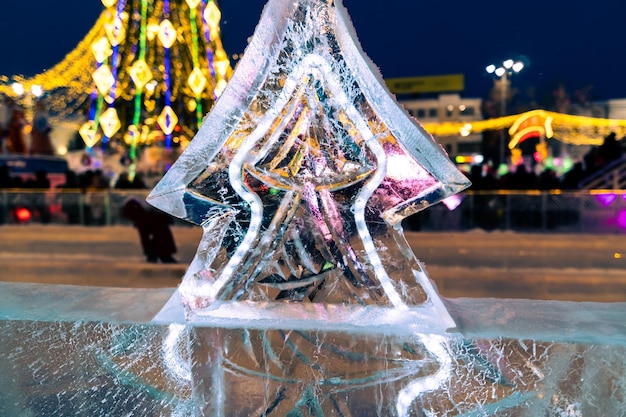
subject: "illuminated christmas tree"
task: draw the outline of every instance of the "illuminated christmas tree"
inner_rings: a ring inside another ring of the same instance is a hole
[[[90,46],[95,62],[92,73],[93,85],[88,121],[81,127],[80,134],[89,148],[93,146],[101,139],[104,144],[113,138],[123,139],[129,147],[131,160],[135,159],[137,145],[161,142],[166,149],[175,144],[183,144],[194,135],[205,114],[225,87],[231,71],[230,63],[221,43],[219,31],[220,12],[214,0],[103,0],[102,35],[93,40]]]
[[[97,22],[76,48],[54,67],[29,79],[17,76],[1,78],[0,92],[21,99],[10,87],[17,85],[24,91],[45,91],[47,107],[57,120],[62,120],[84,112],[87,120],[80,128],[79,132],[87,147],[122,143],[128,148],[131,161],[136,159],[138,146],[155,144],[168,150],[171,146],[183,148],[195,134],[203,118],[225,87],[232,71],[230,63],[221,43],[219,24],[222,15],[215,0],[102,0],[105,7]]]

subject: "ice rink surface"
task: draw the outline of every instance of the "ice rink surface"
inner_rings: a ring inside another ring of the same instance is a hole
[[[475,231],[457,233],[441,232],[405,232],[406,236],[417,258],[423,262],[429,275],[444,297],[482,297],[548,299],[578,301],[626,302],[626,237],[622,235],[531,234]],[[178,249],[178,264],[152,264],[146,262],[141,251],[137,231],[129,226],[94,227],[43,225],[0,226],[0,281],[119,287],[154,288],[173,288],[177,286],[194,255],[201,236],[200,227],[172,227]]]

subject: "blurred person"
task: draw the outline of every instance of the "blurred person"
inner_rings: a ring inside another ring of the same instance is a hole
[[[7,130],[7,135],[4,142],[6,153],[19,154],[24,154],[26,151],[23,129],[26,124],[26,121],[24,111],[12,101],[9,111],[10,115],[9,116]]]
[[[482,165],[472,165],[468,177],[472,184],[471,191],[479,191],[473,197],[474,206],[472,212],[471,224],[484,230],[494,230],[499,226],[501,218],[501,207],[500,196],[489,193],[480,193],[480,191],[487,191],[496,190],[499,185],[497,179],[488,165]]]
[[[9,98],[2,95],[0,95],[0,154],[6,154],[6,146],[5,141],[8,136],[8,128],[12,110],[10,100]]]
[[[10,174],[10,168],[6,165],[0,165],[0,190],[14,188],[15,186],[13,179]],[[8,222],[8,214],[10,210],[10,205],[7,201],[7,198],[2,198],[0,201],[0,224]]]
[[[570,170],[563,175],[561,182],[561,188],[565,190],[576,190],[579,188],[579,184],[587,175],[587,174],[584,168],[583,162],[576,162]]]
[[[82,205],[79,201],[80,191],[80,185],[78,177],[75,172],[71,170],[67,170],[65,173],[65,182],[56,188],[64,189],[67,192],[61,194],[61,209],[66,215],[69,224],[77,224],[81,223],[81,217],[84,218],[84,214],[81,216]]]
[[[600,165],[604,166],[611,162],[621,158],[623,151],[621,145],[617,140],[616,134],[612,132],[604,138],[603,143],[599,146],[598,151],[598,157]]]
[[[128,172],[122,172],[119,176],[114,186],[115,189],[146,189],[148,188],[144,181],[139,173],[135,174],[134,178],[131,180]]]
[[[31,188],[33,188],[45,190],[50,188],[50,181],[48,177],[48,173],[44,170],[40,169],[35,172],[35,177],[32,183],[31,184]]]
[[[541,172],[539,176],[537,185],[540,190],[555,190],[560,189],[561,186],[560,181],[555,171],[550,168],[546,168]]]
[[[50,208],[46,202],[46,198],[45,190],[50,189],[50,181],[48,177],[48,173],[44,170],[40,169],[35,172],[35,177],[26,181],[25,186],[27,188],[35,189],[35,193],[32,196],[32,207],[34,212],[39,214],[39,216],[41,223],[46,224],[51,221],[51,215]]]
[[[107,199],[104,191],[108,190],[109,184],[104,174],[101,170],[96,170],[91,172],[88,180],[87,191],[85,198],[87,208],[87,224],[101,226],[106,224],[107,220],[107,211],[108,207],[107,203]]]
[[[136,173],[131,183],[132,188],[137,189],[146,189],[148,188],[146,184],[143,179],[143,177],[141,173]]]
[[[506,179],[505,183],[502,184],[504,189],[517,190],[522,190],[537,189],[537,184],[538,178],[535,173],[531,170],[524,164],[519,164],[516,168]]]
[[[54,155],[54,148],[51,141],[50,134],[52,128],[49,122],[44,102],[40,99],[36,104],[33,118],[31,136],[30,155]]]
[[[137,198],[132,197],[127,200],[123,206],[122,211],[123,216],[133,222],[134,227],[138,230],[141,246],[148,262],[155,263],[159,260],[163,263],[178,263],[173,256],[177,250],[173,235],[170,229],[171,219],[169,215],[154,208],[148,207],[140,202]]]
[[[133,189],[132,184],[129,178],[129,174],[126,172],[122,172],[118,177],[118,178],[115,183],[114,188],[117,189]]]

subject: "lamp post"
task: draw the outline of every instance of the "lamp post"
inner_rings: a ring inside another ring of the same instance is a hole
[[[524,67],[524,63],[520,61],[516,61],[512,59],[506,59],[498,66],[491,64],[486,67],[486,72],[500,79],[501,89],[501,117],[506,115],[507,100],[510,76],[521,71]],[[500,163],[504,163],[505,135],[505,129],[500,130]]]

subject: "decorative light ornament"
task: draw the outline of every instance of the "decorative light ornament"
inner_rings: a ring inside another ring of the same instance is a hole
[[[511,149],[511,161],[513,165],[517,166],[521,165],[524,161],[524,159],[522,155],[522,150],[517,148],[513,149]]]
[[[218,27],[219,23],[221,19],[221,12],[217,6],[216,6],[214,1],[210,1],[205,8],[203,14],[204,19],[210,27],[211,31],[215,31]]]
[[[147,63],[142,59],[141,59],[134,62],[129,71],[131,77],[137,88],[141,89],[154,77]]]
[[[165,107],[157,119],[157,122],[162,131],[167,135],[171,135],[175,128],[178,123],[178,117],[174,111],[170,106],[165,106]]]
[[[196,8],[200,2],[200,0],[186,0],[186,2],[190,8]]]
[[[550,139],[553,135],[552,123],[553,117],[549,116],[546,112],[539,110],[523,113],[513,124],[509,129],[509,133],[511,139],[508,145],[509,149],[513,149],[520,143],[530,138],[540,138],[545,136],[546,139]]]
[[[109,91],[115,82],[115,79],[108,65],[104,64],[99,67],[93,72],[92,76],[98,90],[102,95],[106,95]]]
[[[221,59],[214,61],[214,65],[217,73],[222,77],[226,77],[228,70],[230,67],[230,61],[226,58],[224,53],[224,59]],[[216,56],[218,55],[217,53]]]
[[[117,4],[117,0],[102,0],[102,4],[107,8],[109,8]]]
[[[173,45],[176,40],[177,36],[176,30],[173,25],[168,19],[164,19],[159,26],[158,37],[161,43],[165,48],[169,48]]]
[[[189,76],[187,82],[190,87],[196,96],[200,96],[202,92],[206,86],[207,82],[206,78],[202,72],[198,67],[195,67]]]
[[[161,113],[157,119],[157,123],[158,123],[162,130],[166,135],[170,135],[173,131],[178,122],[178,118],[176,114],[170,106],[166,106]]]
[[[93,120],[89,120],[82,125],[79,129],[79,134],[83,140],[87,148],[91,148],[99,141],[100,137],[97,132],[97,128],[95,123]]]
[[[96,41],[92,43],[91,48],[92,52],[98,63],[102,63],[108,58],[112,55],[112,50],[109,42],[107,38],[103,36]]]
[[[100,125],[103,131],[108,138],[113,137],[121,127],[121,123],[118,116],[116,109],[113,107],[109,107],[99,118]]]
[[[223,79],[220,79],[217,83],[214,89],[214,93],[215,97],[220,97],[226,87],[228,83]]]
[[[123,22],[121,18],[116,16],[112,21],[104,25],[106,35],[109,40],[110,44],[115,47],[119,45],[123,42],[126,35],[126,30]]]
[[[208,24],[202,21],[202,13],[210,0],[201,0],[195,9],[189,9],[184,1],[173,3],[176,10],[170,13],[170,1],[135,0],[104,1],[109,8],[105,9],[83,40],[56,65],[45,72],[26,80],[19,80],[24,84],[26,91],[34,84],[41,85],[49,94],[47,100],[49,108],[61,117],[69,116],[78,110],[77,103],[84,103],[88,91],[89,98],[89,120],[95,120],[97,126],[100,113],[110,106],[117,107],[122,126],[121,133],[131,124],[145,125],[146,109],[150,110],[150,104],[142,104],[153,95],[159,96],[153,111],[156,125],[156,117],[167,104],[180,113],[186,108],[188,99],[198,100],[193,115],[185,114],[185,126],[181,114],[179,126],[190,129],[188,135],[192,136],[206,111],[213,103],[215,97],[212,91],[219,79],[212,62],[215,50],[222,47],[218,32],[198,41],[197,35],[191,35],[192,25],[191,12],[195,14],[193,26],[203,26],[200,32],[209,33]],[[143,87],[143,96],[131,103],[138,92],[128,70],[135,60],[141,59],[141,37],[147,40],[144,59],[159,82],[155,93],[149,90],[150,82]],[[197,98],[187,84],[188,73],[196,67],[201,68],[207,80],[204,91]],[[0,94],[16,96],[8,79],[3,83],[0,77]],[[106,76],[98,89],[93,76],[94,71],[104,64],[108,65],[108,70],[102,69],[97,73]],[[139,21],[139,11],[146,3],[146,18]],[[54,93],[61,87],[65,89],[62,95]],[[97,127],[103,141],[109,140]],[[135,113],[139,114],[139,121],[135,123]],[[171,142],[172,137],[164,139],[166,144]],[[167,46],[178,49],[171,52]],[[229,67],[226,81],[232,71]],[[115,80],[111,83],[110,74]],[[161,25],[164,19],[169,21]],[[120,106],[125,106],[123,112]]]

